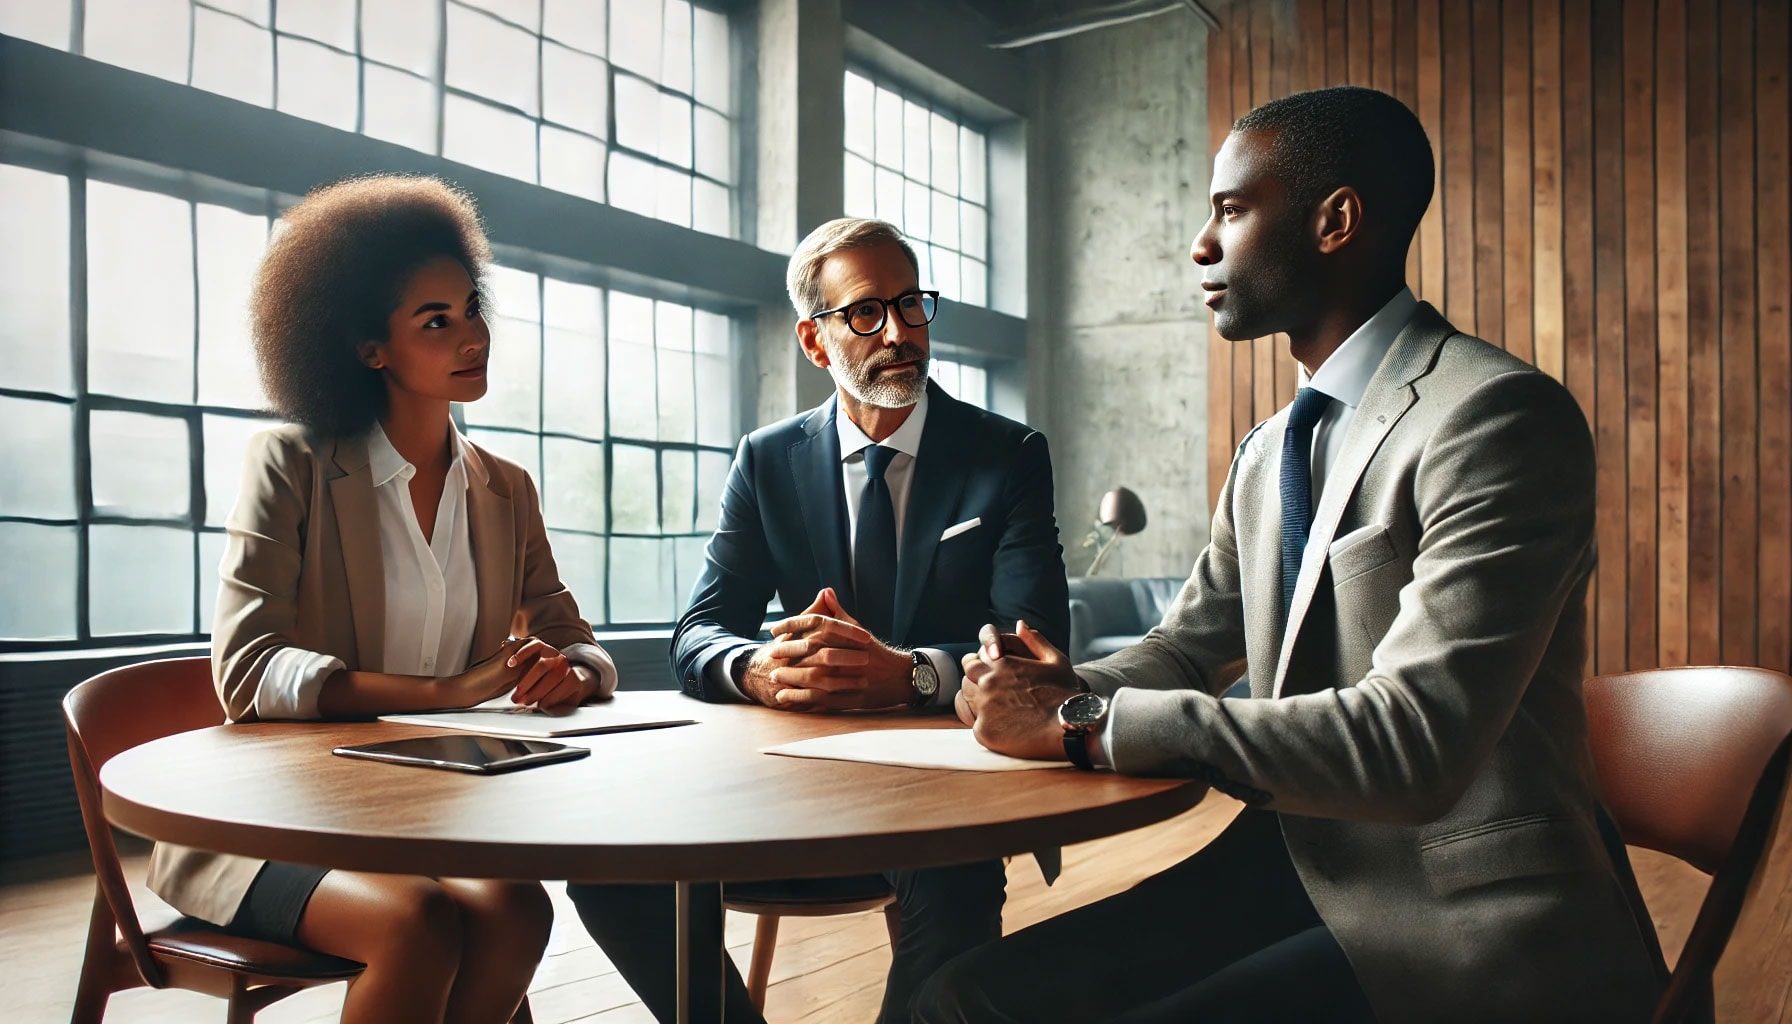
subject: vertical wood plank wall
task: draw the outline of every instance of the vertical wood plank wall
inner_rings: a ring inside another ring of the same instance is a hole
[[[1435,196],[1408,257],[1408,280],[1453,322],[1560,378],[1581,403],[1598,446],[1600,567],[1589,608],[1595,672],[1678,664],[1754,664],[1792,671],[1792,116],[1788,99],[1789,0],[1233,0],[1209,48],[1210,144],[1217,150],[1234,118],[1271,97],[1327,84],[1359,84],[1392,92],[1416,112],[1431,138],[1437,165]],[[1235,446],[1249,428],[1291,400],[1296,377],[1282,338],[1234,344],[1214,336],[1210,350],[1209,479],[1216,498]]]

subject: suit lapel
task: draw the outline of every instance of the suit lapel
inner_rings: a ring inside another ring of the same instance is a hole
[[[478,607],[468,664],[474,664],[491,655],[508,636],[516,608],[515,575],[518,560],[512,496],[502,480],[491,472],[476,448],[469,444],[463,446],[467,479],[467,509],[469,538],[475,570]]]
[[[1298,632],[1312,603],[1327,562],[1327,553],[1350,499],[1354,496],[1362,474],[1392,429],[1419,398],[1412,383],[1431,366],[1436,350],[1454,331],[1430,305],[1422,303],[1398,336],[1375,373],[1349,425],[1337,464],[1329,471],[1311,529],[1307,551],[1321,553],[1303,559],[1278,657],[1272,694],[1281,695]]]
[[[378,512],[364,439],[336,440],[332,452],[333,474],[328,485],[336,523],[356,641],[357,669],[371,671],[383,669],[384,635],[384,575],[380,546]]]
[[[911,626],[942,534],[957,508],[964,481],[960,453],[964,446],[954,440],[966,436],[960,423],[961,405],[930,382],[928,415],[909,485],[900,544],[891,642],[903,643]]]
[[[788,452],[798,503],[806,526],[813,557],[822,586],[833,588],[848,610],[856,610],[856,600],[851,579],[840,450],[834,419],[837,403],[836,398],[813,411],[805,422],[806,437],[792,445]],[[801,609],[786,609],[792,614]]]

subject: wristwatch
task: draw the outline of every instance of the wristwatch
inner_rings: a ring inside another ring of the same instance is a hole
[[[1094,766],[1089,756],[1087,737],[1103,727],[1108,710],[1107,698],[1092,692],[1083,692],[1070,697],[1058,709],[1058,718],[1064,734],[1064,744],[1067,757],[1080,770],[1093,770]]]
[[[921,650],[911,651],[913,666],[911,672],[911,691],[908,705],[912,710],[930,704],[939,690],[939,677],[930,659]]]

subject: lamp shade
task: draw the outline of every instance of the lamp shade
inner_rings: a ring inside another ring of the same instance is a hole
[[[1101,524],[1114,528],[1119,535],[1130,535],[1142,532],[1147,523],[1146,511],[1137,494],[1125,487],[1118,487],[1104,494],[1100,503],[1098,517]]]

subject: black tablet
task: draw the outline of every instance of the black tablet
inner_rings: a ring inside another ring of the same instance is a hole
[[[465,734],[450,734],[334,748],[335,755],[479,774],[494,774],[589,756],[589,748],[539,740],[521,740]]]

